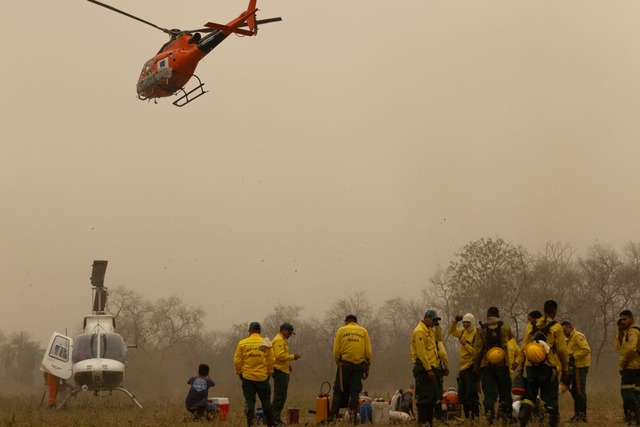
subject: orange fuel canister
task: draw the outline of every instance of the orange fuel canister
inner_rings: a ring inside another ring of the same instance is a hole
[[[329,395],[329,393],[331,386],[329,382],[324,382],[321,387],[321,391],[320,395],[316,399],[316,423],[323,423],[327,421],[331,408],[332,399]],[[329,389],[325,394],[322,389],[325,384],[327,384]]]

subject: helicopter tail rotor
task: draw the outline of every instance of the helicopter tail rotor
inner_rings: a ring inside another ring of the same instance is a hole
[[[247,17],[247,23],[251,31],[252,32],[256,32],[256,16],[255,11],[257,10],[256,7],[257,0],[249,0],[249,2],[247,10],[250,11],[254,11],[251,15]]]

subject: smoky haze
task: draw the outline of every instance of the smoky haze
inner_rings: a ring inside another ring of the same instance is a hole
[[[3,200],[0,227],[1,328],[7,333],[24,329],[44,343],[52,331],[76,331],[91,308],[90,270],[93,259],[109,259],[105,286],[132,289],[151,300],[177,295],[188,305],[202,307],[207,330],[221,330],[267,316],[278,304],[304,306],[304,317],[320,316],[343,294],[362,290],[375,305],[395,296],[418,296],[439,266],[448,264],[461,247],[478,238],[500,236],[536,252],[548,241],[569,242],[580,255],[593,243],[604,242],[618,248],[639,235],[638,112],[640,63],[637,21],[640,5],[634,2],[567,1],[405,2],[325,1],[321,3],[260,0],[260,17],[283,16],[284,22],[262,26],[258,38],[228,38],[196,71],[211,92],[181,110],[163,99],[156,105],[135,100],[135,83],[141,67],[167,39],[161,32],[86,2],[45,2],[36,9],[26,2],[5,2],[0,22],[20,43],[6,43],[0,77],[4,84],[1,120],[0,190]],[[109,4],[162,26],[192,28],[209,21],[227,22],[247,6],[240,0],[194,0],[183,10],[154,0],[114,0]]]

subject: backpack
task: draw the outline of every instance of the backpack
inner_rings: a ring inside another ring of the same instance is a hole
[[[502,321],[498,321],[497,328],[489,328],[489,325],[485,324],[481,325],[485,329],[486,339],[485,347],[488,349],[495,347],[503,347],[501,336],[501,331],[503,323]],[[475,335],[474,338],[475,341]]]
[[[547,337],[550,331],[551,327],[558,323],[554,320],[553,320],[541,328],[538,328],[537,323],[532,325],[532,333],[530,337],[530,342],[538,342],[542,341],[546,343],[547,341]]]

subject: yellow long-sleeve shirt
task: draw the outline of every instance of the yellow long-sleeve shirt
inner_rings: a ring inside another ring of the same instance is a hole
[[[475,366],[483,368],[489,366],[489,362],[486,355],[488,349],[487,346],[490,340],[486,333],[492,333],[496,331],[499,324],[499,321],[487,326],[487,328],[480,328],[477,334],[474,345],[475,354],[474,357],[475,358],[474,362]],[[512,331],[509,324],[503,322],[499,332],[501,345],[499,346],[506,352],[504,363],[508,367],[511,363],[507,350],[507,343],[513,336]]]
[[[262,347],[263,338],[257,333],[254,333],[239,342],[234,355],[234,365],[236,374],[241,374],[244,378],[254,381],[263,381],[273,374],[273,369],[275,360],[273,348]]]
[[[356,364],[360,364],[365,361],[371,364],[372,354],[370,340],[367,330],[354,322],[348,324],[339,328],[334,339],[333,353],[335,362],[347,361]]]
[[[448,371],[449,364],[448,355],[445,347],[443,341],[437,341],[438,352],[438,356],[440,361],[440,365],[442,369],[447,369]]]
[[[289,353],[288,345],[287,341],[281,333],[278,333],[272,341],[273,348],[275,360],[274,368],[286,373],[290,373],[291,369],[290,365],[290,361],[295,359],[295,355]]]
[[[640,355],[637,351],[637,344],[640,337],[640,332],[636,323],[633,323],[630,327],[617,333],[615,343],[616,348],[619,352],[619,370],[628,369],[640,369]]]
[[[457,328],[457,322],[453,320],[449,328],[448,333],[453,336],[459,339],[464,338],[465,344],[461,343],[460,354],[460,370],[465,370],[472,366],[474,362],[475,353],[474,344],[477,331],[477,327],[473,327],[472,331],[470,332],[463,328]]]
[[[584,334],[574,329],[567,339],[567,345],[569,357],[573,357],[575,366],[576,368],[589,367],[591,359],[591,350]]]
[[[421,320],[412,333],[411,340],[410,351],[412,362],[415,364],[418,359],[422,362],[423,367],[427,370],[431,370],[439,367],[439,360],[437,346],[435,338],[435,332],[429,329]]]
[[[511,362],[518,360],[520,352],[522,351],[516,341],[515,338],[511,338],[507,343],[507,347],[508,357]],[[510,364],[509,368],[510,374],[512,378],[515,376],[515,372]]]

